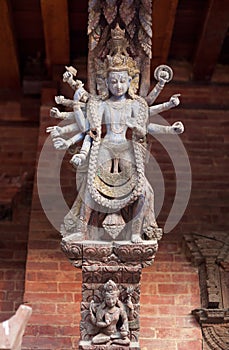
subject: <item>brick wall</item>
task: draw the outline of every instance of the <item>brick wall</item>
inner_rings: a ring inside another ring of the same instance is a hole
[[[202,233],[209,230],[226,230],[228,226],[228,203],[226,191],[228,167],[228,133],[227,90],[225,86],[220,86],[220,94],[214,95],[217,87],[197,87],[186,84],[178,84],[170,87],[160,99],[164,100],[175,92],[182,92],[182,106],[163,115],[171,123],[177,120],[183,120],[187,131],[181,136],[189,156],[192,169],[192,191],[190,200],[184,216],[173,232],[166,234],[161,241],[154,265],[143,270],[141,301],[141,328],[140,341],[142,350],[162,349],[175,350],[200,350],[202,346],[200,329],[191,315],[191,310],[200,307],[199,286],[197,271],[186,258],[182,249],[182,237],[184,233],[197,232]],[[42,350],[65,350],[78,347],[79,331],[81,288],[81,271],[72,267],[60,250],[60,236],[47,219],[40,204],[35,182],[29,232],[24,301],[33,307],[33,313],[23,343],[23,350],[37,349]],[[21,302],[24,284],[24,267],[26,252],[26,237],[28,226],[27,222],[21,226],[21,232],[18,225],[8,224],[4,226],[5,233],[1,238],[1,252],[5,252],[3,256],[6,265],[0,270],[1,284],[0,297],[10,309],[6,311],[2,310],[5,304],[1,302],[1,314],[2,319],[16,307],[15,300],[17,289],[21,286],[16,303]],[[165,182],[165,202],[157,220],[162,227],[171,207],[175,191],[175,174],[169,157],[158,142],[153,141],[153,154],[162,170]],[[45,127],[52,124],[49,116],[49,109],[53,102],[54,90],[48,89],[44,91],[41,112],[38,150],[41,150],[46,138]],[[75,196],[75,176],[66,158],[61,170],[61,181],[65,198],[70,206]],[[55,171],[50,169],[43,174],[42,181],[52,188]],[[47,204],[50,209],[55,208],[55,215],[60,215],[60,209],[54,195]],[[13,151],[12,174],[17,174],[16,171],[20,166]],[[21,154],[21,164],[23,164],[23,156],[27,149],[27,143],[20,141],[20,145],[24,144]],[[31,129],[24,134],[30,140],[35,139],[35,128],[33,135]],[[50,146],[50,151],[55,157],[56,151]],[[48,170],[48,161],[41,166]],[[32,167],[32,153],[28,164]],[[16,150],[20,153],[21,147],[17,145]],[[16,239],[15,245],[9,246]]]
[[[0,175],[5,173],[10,177],[21,177],[26,171],[28,175],[25,184],[13,200],[13,216],[12,221],[8,220],[0,221],[0,322],[12,316],[23,301],[24,287],[25,266],[27,249],[27,242],[29,227],[30,206],[31,202],[33,178],[34,174],[37,145],[38,128],[36,124],[25,123],[25,120],[21,120],[19,104],[5,103],[0,106],[1,111],[0,116],[1,121],[0,126],[1,143],[0,150]],[[7,114],[5,108],[6,104],[8,109]],[[15,121],[11,122],[10,118]]]
[[[37,184],[35,184],[34,191],[31,216],[26,271],[26,279],[24,300],[32,306],[33,312],[23,343],[23,349],[32,349],[39,348],[39,350],[64,349],[76,348],[79,335],[80,307],[81,293],[81,271],[72,267],[64,255],[60,250],[60,234],[52,226],[48,221],[41,206],[37,192]],[[53,105],[53,99],[55,94],[55,90],[44,90],[43,95],[44,106],[41,109],[41,122],[39,138],[39,149],[40,151],[48,135],[45,132],[46,127],[53,123],[48,116],[50,107],[45,105],[49,102]],[[75,177],[66,159],[61,172],[61,181],[66,199],[70,205],[75,196],[73,189],[75,185]],[[54,185],[53,180],[55,170],[49,169],[40,179],[40,183],[42,183],[50,188]],[[49,208],[55,210],[54,214],[58,216],[58,205],[54,197],[51,195]],[[50,159],[55,156],[56,152],[51,145],[48,151]],[[44,159],[44,164],[40,164],[40,167],[48,167],[47,163]]]
[[[201,333],[199,327],[190,312],[192,310],[200,306],[200,301],[198,283],[198,277],[196,269],[191,267],[184,255],[182,251],[181,243],[168,236],[163,238],[153,266],[145,269],[143,273],[141,292],[141,332],[140,341],[142,350],[148,350],[157,349],[163,350],[167,349],[172,350],[200,350],[202,347]]]
[[[185,125],[185,131],[180,137],[185,146],[189,159],[192,171],[192,189],[189,203],[182,219],[174,232],[176,234],[181,234],[193,232],[203,233],[211,230],[215,231],[228,230],[229,226],[229,205],[227,188],[228,184],[228,170],[229,166],[228,161],[228,137],[229,125],[228,120],[229,112],[229,91],[228,86],[223,84],[209,85],[182,83],[177,83],[166,86],[159,100],[166,101],[175,92],[181,93],[181,105],[173,109],[162,114],[170,124],[180,119]],[[158,142],[153,142],[153,153],[161,167],[164,177],[167,196],[161,213],[158,221],[164,223],[172,204],[174,193],[175,175],[171,161]]]

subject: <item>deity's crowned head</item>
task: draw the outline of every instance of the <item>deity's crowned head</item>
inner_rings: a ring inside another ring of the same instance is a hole
[[[95,63],[97,73],[96,75],[97,89],[100,95],[105,98],[109,97],[106,91],[105,81],[107,81],[107,86],[112,94],[116,96],[116,91],[112,91],[112,80],[111,76],[120,76],[120,82],[124,89],[123,83],[125,79],[128,86],[128,88],[125,84],[125,92],[129,91],[128,92],[130,96],[134,98],[139,86],[139,77],[140,71],[136,62],[133,58],[128,55],[127,49],[128,43],[125,37],[125,30],[121,30],[121,28],[117,25],[111,32],[110,52],[106,57],[104,61],[97,59]]]
[[[111,280],[110,280],[104,285],[103,290],[103,292],[105,303],[108,307],[113,307],[117,303],[119,296],[120,292],[116,284]]]

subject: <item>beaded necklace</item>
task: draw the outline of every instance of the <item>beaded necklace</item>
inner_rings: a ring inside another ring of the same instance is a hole
[[[111,130],[113,133],[120,134],[125,130],[126,126],[126,104],[128,103],[126,99],[125,101],[119,102],[115,102],[107,101],[109,109],[110,115],[110,121]],[[116,121],[115,118],[115,114],[118,113],[119,113],[120,117],[119,121]]]

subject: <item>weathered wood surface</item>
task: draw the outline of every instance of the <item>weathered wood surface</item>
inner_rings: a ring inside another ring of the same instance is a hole
[[[8,320],[5,321],[0,324],[0,350],[20,350],[21,348],[23,335],[28,321],[31,315],[32,311],[32,310],[29,306],[21,305],[14,316],[13,316]]]

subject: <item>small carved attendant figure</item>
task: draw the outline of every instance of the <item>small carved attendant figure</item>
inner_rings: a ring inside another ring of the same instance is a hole
[[[128,336],[129,334],[128,321],[127,314],[124,307],[123,303],[119,299],[119,290],[116,284],[110,279],[103,287],[103,295],[104,301],[96,309],[94,302],[95,301],[91,301],[90,308],[91,323],[99,328],[99,333],[92,338],[92,344],[105,344],[109,345],[114,344],[125,345],[129,345],[130,341]]]

